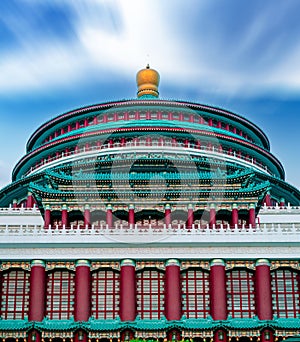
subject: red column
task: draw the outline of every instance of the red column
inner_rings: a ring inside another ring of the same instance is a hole
[[[270,268],[270,262],[265,259],[260,259],[256,261],[255,283],[256,301],[256,309],[257,315],[260,320],[273,320],[272,299],[271,279]]]
[[[112,227],[113,226],[113,222],[112,207],[111,205],[107,205],[106,210],[106,225],[107,223],[108,227]]]
[[[134,261],[126,259],[121,262],[120,281],[120,317],[122,321],[134,321],[137,313],[136,308],[136,282],[135,265]]]
[[[129,225],[133,225],[135,224],[135,220],[134,205],[130,204],[129,206],[128,217],[128,221]]]
[[[31,192],[28,192],[26,203],[26,208],[33,208],[34,202],[34,200]]]
[[[231,227],[234,227],[238,225],[238,208],[237,204],[233,204],[232,206],[231,219]]]
[[[211,315],[214,320],[227,320],[227,299],[226,286],[225,263],[222,259],[215,259],[211,261],[210,276],[209,280],[210,282],[210,305]]]
[[[271,206],[271,197],[270,192],[268,192],[265,197],[264,202],[265,205],[267,206]]]
[[[51,213],[50,206],[48,205],[46,205],[44,212],[44,225],[47,229],[51,224]]]
[[[216,211],[215,206],[216,205],[212,204],[210,206],[210,212],[209,223],[209,227],[212,228],[216,225]]]
[[[165,207],[165,223],[168,228],[171,224],[171,206],[168,204],[166,204]]]
[[[28,317],[29,321],[42,321],[44,317],[45,313],[46,293],[46,278],[45,263],[40,260],[34,260],[31,262],[30,283],[29,307]]]
[[[182,313],[181,292],[180,269],[180,265],[179,260],[171,259],[166,262],[165,283],[164,288],[165,286],[165,317],[169,320],[180,320]]]
[[[255,227],[255,206],[254,204],[250,204],[249,207],[248,220],[249,226]]]
[[[68,214],[68,210],[66,205],[63,205],[62,208],[61,214],[61,218],[62,226],[66,226],[65,227],[69,226]]]
[[[84,214],[84,228],[92,226],[91,225],[91,220],[90,207],[87,203],[87,205],[85,205]]]
[[[194,223],[194,215],[193,206],[194,205],[190,204],[188,206],[188,211],[187,224],[187,228],[192,228],[192,226]]]
[[[75,282],[74,317],[75,321],[88,321],[91,311],[91,280],[90,265],[89,261],[85,260],[78,260],[76,263]]]
[[[17,203],[17,199],[14,199],[13,202],[13,207],[14,209],[18,207]]]

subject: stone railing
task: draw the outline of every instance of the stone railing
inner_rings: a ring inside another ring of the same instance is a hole
[[[185,144],[183,143],[177,143],[175,146],[172,142],[166,141],[152,141],[151,145],[146,141],[142,140],[138,142],[127,142],[123,144],[119,143],[115,143],[112,145],[108,144],[104,144],[100,146],[92,146],[79,148],[75,151],[69,152],[62,152],[57,156],[49,158],[45,158],[43,161],[32,167],[26,172],[24,176],[28,176],[52,166],[81,157],[83,154],[89,156],[97,156],[103,154],[107,155],[117,153],[127,153],[132,151],[133,148],[136,151],[143,151],[147,152],[149,149],[152,153],[154,150],[158,152],[162,151],[166,151],[166,147],[169,152],[173,151],[173,153],[179,152],[187,154],[187,153],[194,154],[203,154],[209,156],[213,156],[242,163],[257,169],[265,173],[273,174],[266,166],[252,158],[240,155],[235,151],[220,150],[213,146],[210,148],[206,146],[198,146],[192,143]]]
[[[194,225],[190,228],[189,228],[184,225],[175,225],[167,227],[166,225],[160,226],[142,226],[136,225],[127,226],[117,225],[113,227],[106,225],[86,227],[80,226],[63,227],[55,226],[46,228],[41,225],[0,225],[0,236],[57,236],[87,235],[91,235],[95,236],[100,235],[163,235],[190,236],[211,236],[215,235],[222,236],[245,235],[251,236],[265,234],[277,235],[286,234],[299,234],[300,232],[300,223],[265,223],[263,224],[258,224],[254,227],[250,226],[238,226],[234,227],[227,225],[219,225],[213,228]],[[300,234],[298,240],[300,241]]]
[[[278,203],[275,204],[277,205],[271,206],[265,206],[267,205],[262,206],[259,212],[260,214],[263,213],[263,214],[267,213],[271,214],[272,213],[296,213],[294,214],[300,213],[300,206],[291,206],[289,202],[287,205],[283,206],[278,205]]]
[[[38,207],[34,206],[33,208],[27,208],[23,207],[17,208],[10,207],[6,208],[0,208],[0,215],[18,215],[27,214],[39,214],[40,216],[40,211]]]

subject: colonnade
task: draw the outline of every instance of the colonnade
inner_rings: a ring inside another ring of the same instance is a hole
[[[126,259],[121,262],[120,271],[119,314],[121,321],[134,321],[137,315],[137,282],[135,264],[133,260]],[[182,295],[180,262],[175,259],[165,261],[164,293],[164,313],[167,320],[180,320],[183,314],[182,307]],[[226,285],[225,262],[220,259],[215,259],[210,262],[209,284],[210,302],[210,315],[215,320],[227,320],[228,314]],[[78,260],[76,263],[75,278],[75,290],[74,321],[87,321],[91,315],[91,275],[90,262],[86,260]],[[260,320],[273,320],[270,262],[265,259],[258,259],[255,265],[255,275],[256,311],[257,315]],[[29,321],[42,321],[45,315],[46,307],[46,276],[45,263],[40,260],[34,260],[31,264],[30,287],[29,314],[28,312]],[[260,341],[265,342],[274,342],[273,330],[266,328],[261,332]],[[225,342],[228,340],[226,330],[220,329],[214,332],[214,342]],[[80,331],[80,341],[87,342],[89,338],[84,331]],[[31,334],[34,334],[36,342],[41,342],[41,335],[39,331],[32,331]],[[79,341],[78,332],[76,332],[74,341]],[[121,334],[121,338],[125,336]]]
[[[202,212],[206,211],[208,215],[206,217],[207,223],[211,229],[217,226],[218,216],[218,207],[212,203],[207,207],[203,208]],[[232,227],[237,227],[240,223],[240,218],[238,204],[233,204],[231,207],[231,211],[228,216],[228,224]],[[184,220],[186,228],[192,228],[195,222],[195,212],[193,204],[188,204],[186,211],[186,216]],[[247,226],[255,227],[256,217],[255,206],[254,202],[247,205],[247,212],[246,223]],[[164,211],[163,220],[159,220],[161,224],[165,224],[168,228],[172,223],[172,215],[173,217],[172,207],[169,203],[164,206]],[[69,212],[68,205],[64,204],[61,207],[60,218],[61,226],[70,227]],[[127,208],[127,217],[125,220],[129,226],[135,225],[136,221],[135,204],[129,204]],[[109,227],[114,227],[113,212],[113,206],[110,204],[105,207],[105,224]],[[86,204],[83,211],[83,227],[90,227],[93,223],[91,219],[91,212],[90,205]],[[44,223],[46,228],[53,225],[53,216],[50,205],[46,205],[44,212]]]

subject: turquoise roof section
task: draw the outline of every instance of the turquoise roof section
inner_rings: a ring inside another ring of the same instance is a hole
[[[74,331],[78,329],[82,329],[93,332],[98,331],[120,331],[126,329],[130,329],[136,331],[150,331],[167,330],[175,328],[189,330],[215,330],[222,328],[229,330],[233,330],[256,329],[261,330],[267,327],[274,329],[300,330],[300,318],[278,318],[276,317],[272,320],[260,320],[255,316],[252,318],[231,318],[229,315],[228,319],[223,321],[213,320],[211,316],[204,318],[187,318],[183,315],[180,321],[168,321],[164,316],[160,319],[141,319],[138,315],[135,321],[128,321],[122,322],[118,316],[116,319],[96,319],[92,317],[86,322],[75,322],[73,317],[68,320],[51,320],[46,318],[41,322],[29,322],[27,318],[22,320],[6,320],[0,319],[0,331],[28,331],[33,328],[40,331],[49,331],[53,332],[64,331]]]

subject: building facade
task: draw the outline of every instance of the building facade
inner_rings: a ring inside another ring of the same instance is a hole
[[[300,202],[299,190],[285,182],[283,165],[271,152],[268,139],[262,130],[244,117],[223,109],[195,103],[158,99],[159,74],[148,66],[137,73],[137,99],[97,104],[65,113],[45,123],[34,132],[28,141],[25,155],[14,168],[11,183],[0,191],[1,300],[0,339],[15,341],[123,341],[131,339],[221,341],[278,341],[300,333],[300,266],[299,262]]]

